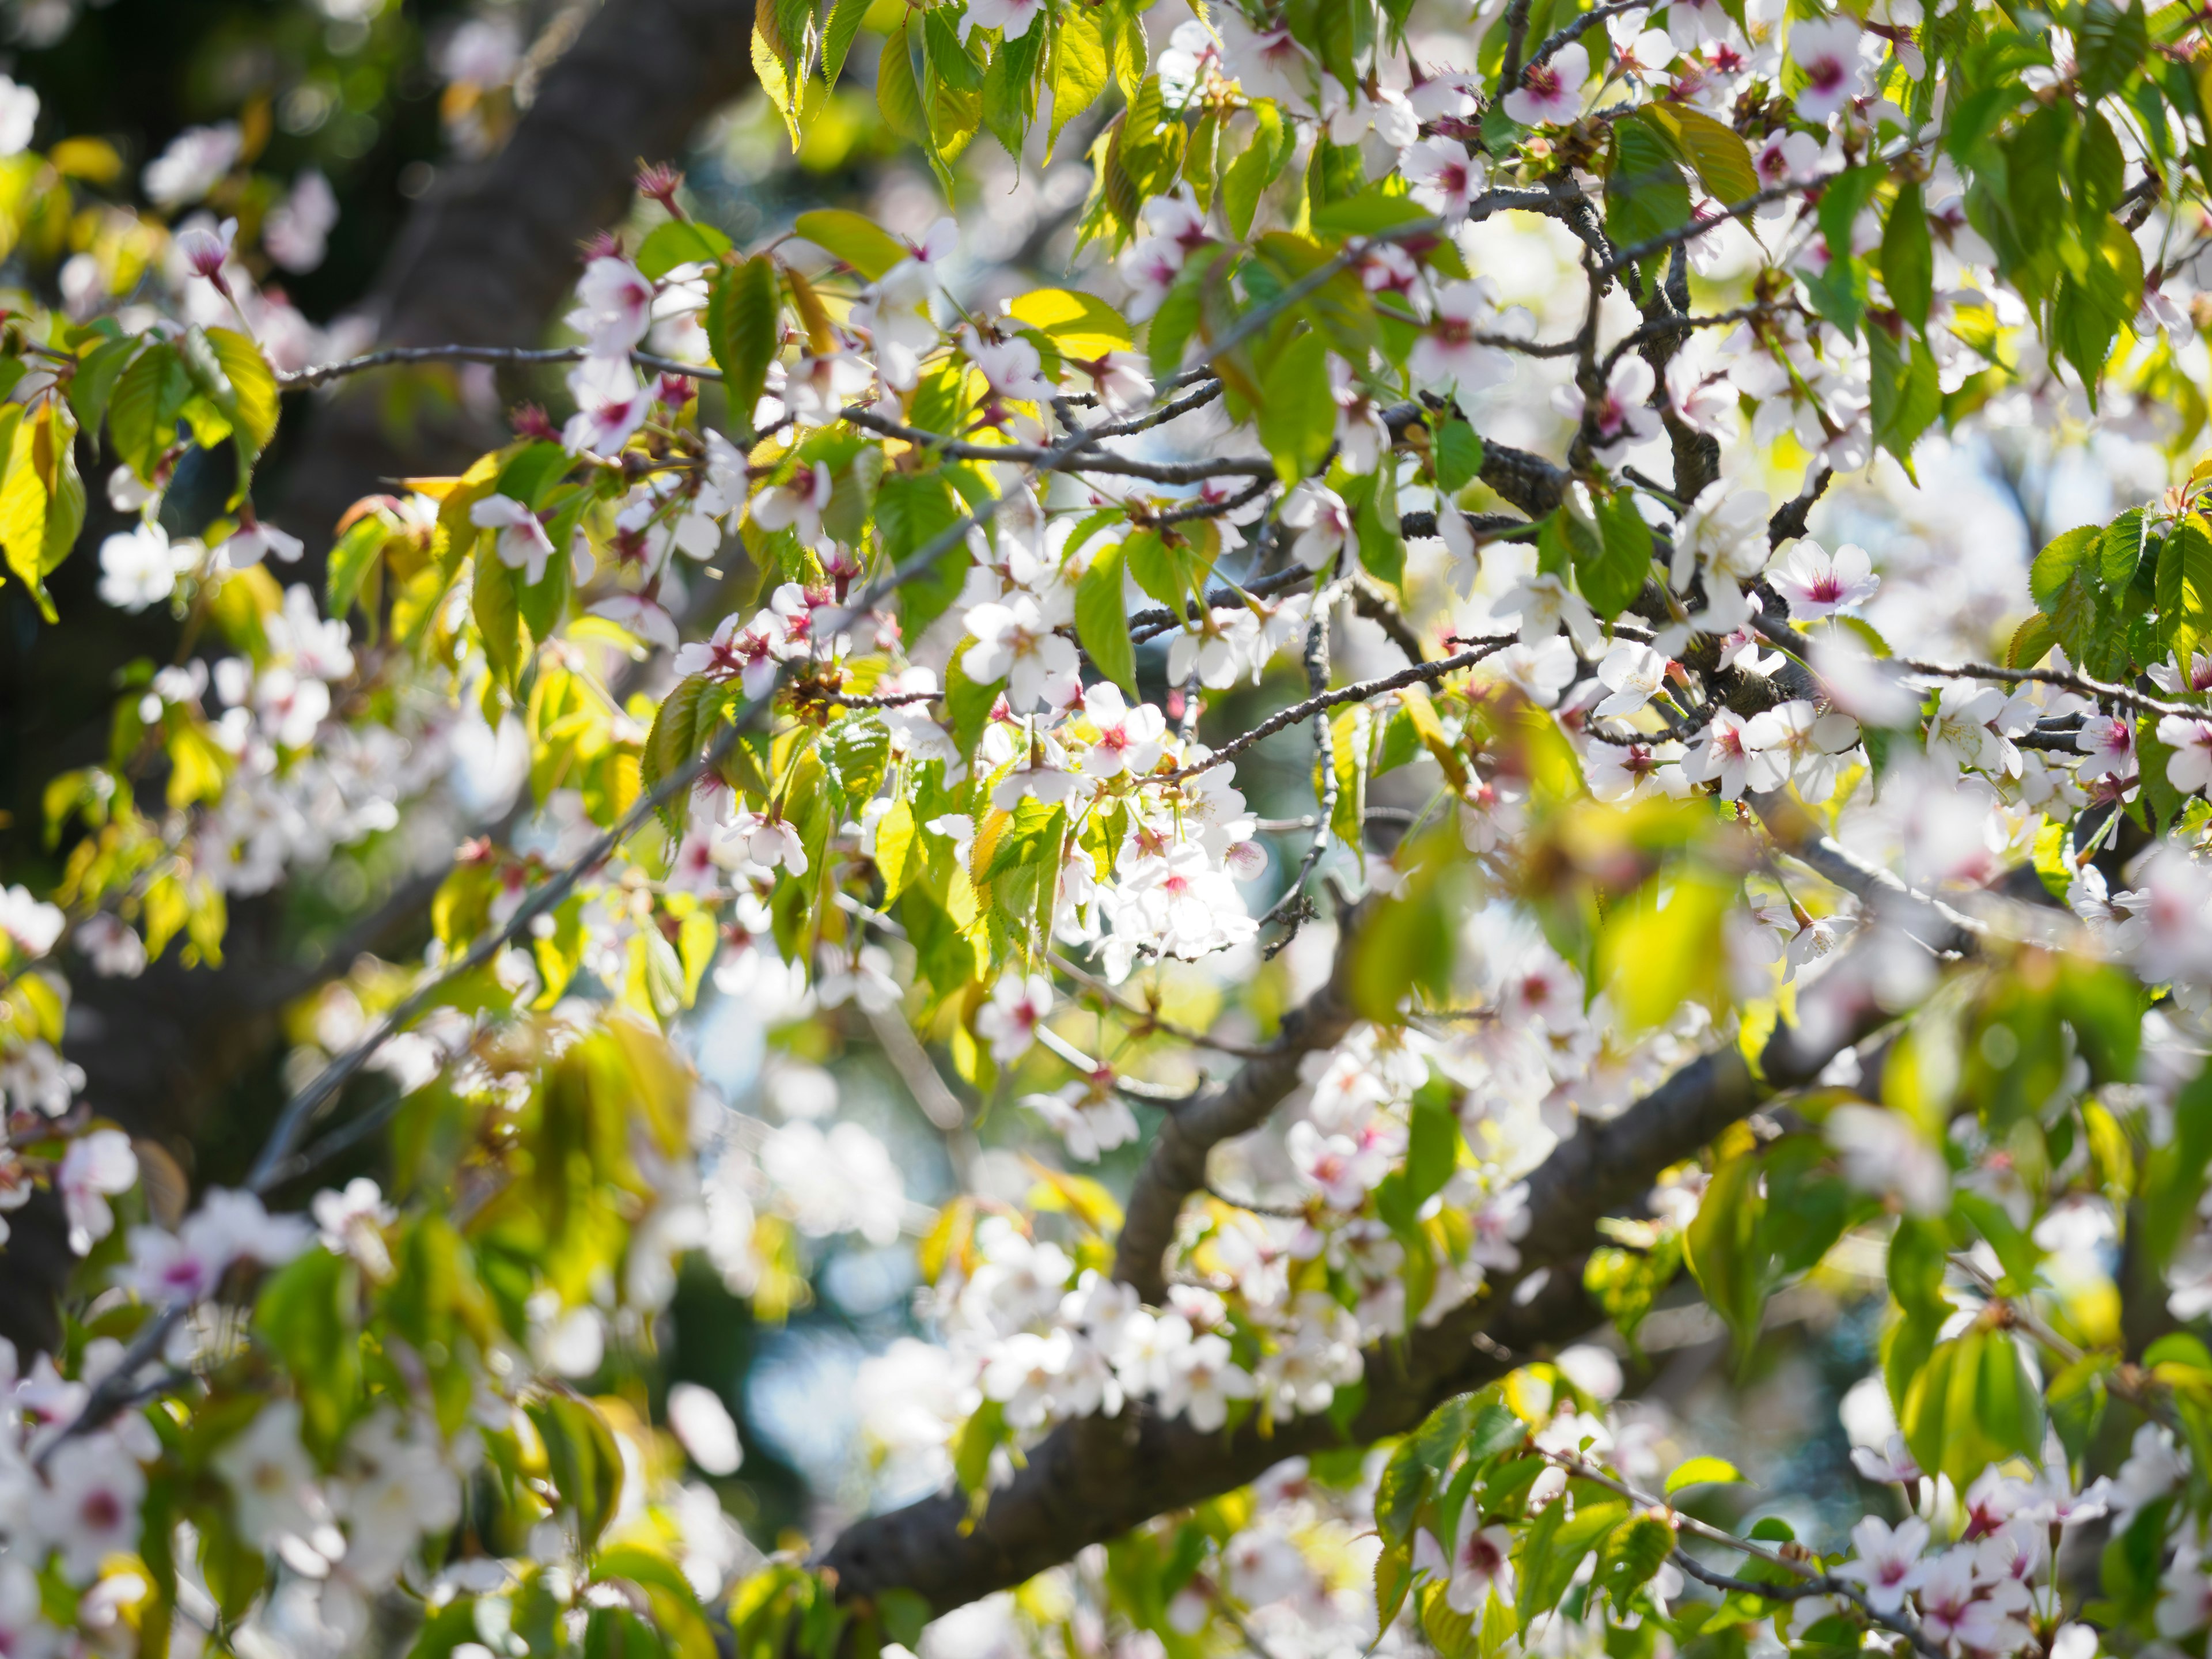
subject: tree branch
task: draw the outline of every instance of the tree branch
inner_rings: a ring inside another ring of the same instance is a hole
[[[1659,1171],[1695,1152],[1776,1091],[1808,1084],[1834,1055],[1887,1020],[1851,975],[1830,971],[1807,987],[1800,1006],[1814,1011],[1802,1027],[1780,1027],[1761,1053],[1762,1081],[1732,1045],[1694,1060],[1608,1123],[1586,1123],[1528,1178],[1531,1228],[1522,1242],[1522,1269],[1429,1327],[1365,1352],[1365,1401],[1342,1433],[1326,1414],[1276,1421],[1267,1434],[1249,1420],[1232,1433],[1200,1431],[1181,1419],[1164,1422],[1139,1404],[1116,1418],[1087,1418],[1062,1425],[1028,1453],[1026,1463],[972,1522],[965,1493],[951,1491],[848,1527],[819,1558],[845,1598],[869,1597],[898,1587],[917,1591],[939,1613],[1018,1583],[1153,1516],[1243,1486],[1283,1459],[1408,1431],[1443,1399],[1486,1383],[1529,1357],[1576,1339],[1601,1320],[1581,1287],[1580,1258],[1597,1242],[1600,1218],[1637,1208]],[[1173,1210],[1148,1198],[1141,1253],[1130,1239],[1139,1213],[1133,1200],[1116,1275],[1157,1285],[1129,1272],[1155,1263],[1172,1233]],[[1191,1164],[1178,1150],[1176,1170],[1139,1176],[1139,1191],[1173,1194],[1175,1209],[1204,1176],[1174,1192]],[[1277,1103],[1256,1081],[1233,1115],[1249,1128]],[[1268,1085],[1287,1092],[1297,1073],[1294,1059],[1274,1061]],[[1302,1008],[1317,1037],[1331,1020]]]

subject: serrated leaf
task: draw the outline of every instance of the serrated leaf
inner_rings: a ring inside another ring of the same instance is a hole
[[[887,38],[878,59],[876,91],[878,111],[893,133],[912,143],[926,143],[929,137],[928,125],[920,89],[914,75],[908,23],[904,21]]]
[[[351,609],[370,571],[396,526],[389,516],[380,512],[368,514],[348,527],[334,544],[328,556],[326,580],[327,609],[332,617],[343,617]]]
[[[1249,236],[1259,203],[1266,190],[1280,174],[1290,156],[1294,142],[1276,104],[1262,100],[1251,106],[1256,125],[1249,143],[1224,172],[1221,191],[1224,212],[1232,234],[1241,240]]]
[[[2139,64],[2149,47],[2147,20],[2138,0],[2124,9],[2106,0],[2091,0],[2083,9],[2075,35],[2075,58],[2082,100],[2092,104],[2118,88]]]
[[[2049,611],[2064,591],[2078,566],[2096,557],[2102,532],[2100,526],[2084,525],[2061,533],[2038,552],[2031,564],[2030,579],[2031,594],[2039,607]]]
[[[713,226],[690,220],[672,220],[655,228],[641,242],[634,262],[641,274],[655,282],[679,265],[696,264],[714,264],[732,246],[727,235]]]
[[[573,1395],[552,1395],[525,1407],[544,1447],[553,1485],[564,1505],[574,1510],[581,1540],[588,1550],[614,1516],[623,1490],[623,1468],[620,1448],[604,1418],[590,1402]]]
[[[232,401],[223,409],[234,430],[246,434],[256,455],[265,448],[276,433],[280,417],[279,394],[274,374],[257,344],[243,334],[225,327],[208,329],[206,336],[232,391]]]
[[[764,31],[761,21],[772,15],[773,8],[764,5],[756,11],[756,23],[750,37],[751,62],[757,80],[783,121],[794,155],[798,150],[803,139],[793,96],[791,63]]]
[[[86,493],[75,462],[76,416],[64,399],[56,394],[42,396],[14,422],[4,483],[0,483],[0,535],[9,569],[25,584],[48,623],[58,619],[45,586],[45,578],[68,557],[86,517]]]
[[[773,262],[764,255],[750,258],[718,275],[710,291],[707,324],[710,350],[726,380],[730,418],[750,443],[754,412],[763,391],[768,374],[781,348],[782,328],[779,288]]]
[[[1662,130],[1672,137],[1697,173],[1707,193],[1718,203],[1732,205],[1758,193],[1761,183],[1746,141],[1729,125],[1687,104],[1654,102],[1644,108]]]
[[[895,801],[877,823],[874,860],[884,881],[884,906],[891,905],[911,880],[921,861],[915,817],[910,804],[903,799]]]
[[[823,738],[819,750],[829,773],[843,793],[849,809],[854,815],[880,788],[889,769],[890,751],[890,731],[879,717],[869,714],[843,720]]]
[[[1309,225],[1315,234],[1336,237],[1368,235],[1420,222],[1431,216],[1427,210],[1407,197],[1391,193],[1378,186],[1374,186],[1311,210]]]
[[[1634,602],[1650,575],[1654,544],[1651,530],[1635,507],[1632,495],[1626,491],[1595,498],[1593,504],[1598,535],[1574,538],[1577,586],[1595,611],[1608,622]]]
[[[1435,430],[1432,448],[1437,487],[1444,495],[1455,496],[1479,475],[1484,455],[1482,441],[1466,421],[1452,417],[1441,422]],[[1446,510],[1449,503],[1444,503],[1438,510]]]
[[[1035,114],[1037,85],[1036,70],[1047,46],[1047,30],[1034,26],[1018,38],[1002,41],[983,76],[982,121],[1018,165],[1023,158],[1025,136]]]
[[[1934,268],[1931,243],[1920,185],[1912,182],[1900,188],[1886,222],[1881,249],[1883,279],[1893,306],[1917,331],[1924,331],[1932,300]]]
[[[1877,325],[1867,328],[1871,373],[1871,412],[1874,441],[1893,454],[1911,472],[1911,451],[1915,442],[1942,414],[1942,401],[1938,369],[1925,342],[1915,335],[1901,344]]]
[[[823,78],[829,88],[834,89],[849,56],[850,51],[871,7],[872,0],[836,0],[823,30],[821,49],[821,64]]]
[[[190,391],[190,384],[173,344],[159,341],[148,344],[123,372],[108,402],[108,433],[118,454],[145,483],[152,483],[165,452],[174,443],[176,418]]]
[[[997,832],[988,838],[980,829],[971,848],[971,864],[974,878],[979,883],[988,882],[1016,867],[1040,863],[1066,822],[1065,808],[1032,798],[1024,798],[1010,815],[994,811],[987,817],[986,827]]]
[[[2179,653],[2185,660],[2212,632],[2212,538],[2193,517],[2177,526],[2160,548],[2155,578],[2155,599],[2159,619],[2159,641],[2165,648]]]
[[[1262,396],[1255,412],[1260,439],[1275,464],[1277,475],[1287,485],[1316,472],[1334,442],[1338,410],[1330,386],[1326,345],[1317,331],[1307,329],[1279,351],[1263,370]]]
[[[2141,508],[2132,508],[2118,515],[2098,538],[2098,568],[2101,581],[2109,591],[2124,588],[2133,580],[2144,548],[2147,529],[2144,514]]]
[[[1656,1576],[1675,1550],[1677,1536],[1674,1525],[1663,1516],[1646,1512],[1629,1517],[1608,1532],[1601,1548],[1595,1581],[1616,1608],[1626,1610],[1633,1594]]]
[[[1066,289],[1042,289],[1024,295],[1007,303],[1006,313],[1011,319],[1048,335],[1066,357],[1094,360],[1114,351],[1134,349],[1134,333],[1130,325],[1114,307],[1093,295]]]
[[[1101,675],[1121,688],[1133,701],[1137,696],[1133,647],[1127,618],[1122,549],[1120,544],[1109,544],[1094,554],[1078,583],[1075,602],[1075,619],[1079,639]]]
[[[1061,8],[1054,17],[1048,79],[1052,93],[1052,112],[1044,160],[1049,164],[1058,137],[1067,124],[1097,101],[1111,76],[1103,8],[1073,5]]]
[[[897,264],[912,255],[909,247],[860,214],[841,210],[820,210],[800,214],[793,223],[795,231],[873,283]]]
[[[1671,1497],[1689,1486],[1704,1484],[1728,1484],[1743,1482],[1746,1478],[1735,1466],[1717,1456],[1700,1455],[1691,1458],[1677,1467],[1668,1477],[1663,1489],[1665,1496]]]
[[[1690,194],[1666,135],[1647,109],[1614,123],[1613,129],[1613,165],[1606,182],[1607,233],[1616,246],[1636,245],[1690,223]]]

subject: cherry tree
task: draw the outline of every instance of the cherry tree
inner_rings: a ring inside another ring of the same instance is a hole
[[[1661,3],[1136,7],[1133,3],[778,1],[755,17],[751,60],[794,149],[873,59],[873,105],[959,208],[910,234],[841,208],[740,243],[662,166],[587,252],[559,343],[355,344],[306,324],[271,279],[315,262],[341,207],[318,174],[268,203],[235,125],[187,131],[121,193],[85,138],[43,131],[36,90],[0,82],[7,235],[27,263],[0,346],[0,546],[40,628],[82,627],[46,586],[68,559],[96,561],[98,605],[174,623],[174,653],[120,677],[100,756],[45,785],[52,866],[0,888],[0,1218],[49,1194],[72,1257],[59,1340],[0,1354],[0,1650],[110,1654],[1766,1652],[2050,1656],[2202,1650],[2211,1449],[2212,550],[2200,313],[2212,44],[2197,10]],[[222,961],[234,904],[378,859],[433,868],[427,951],[343,953],[288,1011],[287,1098],[240,1182],[192,1186],[65,1057],[72,985]],[[915,1328],[860,1368],[860,1453],[909,1498],[785,1539],[748,1538],[722,1504],[745,1449],[723,1395],[659,1377],[686,1263],[777,1321],[846,1237],[913,1261]],[[1802,1530],[1748,1501],[1750,1422],[1672,1414],[1648,1391],[1662,1324],[1690,1322],[1751,1364],[1808,1294],[1877,1310],[1880,1337],[1845,1396],[1850,1525]],[[421,363],[554,366],[567,393],[453,476],[392,480],[326,526],[264,517],[261,464],[298,407],[357,377]],[[1085,143],[1091,182],[1065,282],[1036,287],[964,256],[993,210],[969,187],[986,138],[1019,173]],[[881,1051],[957,1182],[937,1206],[817,1061],[850,1044]],[[733,1099],[692,1061],[714,1018],[745,1020],[774,1060]],[[1990,480],[2011,492],[2040,548],[2006,545]],[[80,549],[94,490],[125,526]]]

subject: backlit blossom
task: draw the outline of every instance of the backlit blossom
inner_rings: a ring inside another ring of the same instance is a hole
[[[1565,125],[1581,114],[1583,87],[1588,77],[1589,67],[1588,51],[1578,42],[1571,42],[1553,53],[1547,60],[1525,68],[1520,87],[1507,94],[1502,103],[1505,114],[1522,125]]]

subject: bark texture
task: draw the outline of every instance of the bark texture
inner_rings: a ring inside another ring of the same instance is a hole
[[[505,148],[482,163],[453,171],[420,204],[379,279],[368,307],[381,345],[538,343],[574,289],[584,242],[624,216],[638,163],[675,160],[702,121],[750,85],[751,0],[608,0],[549,71]],[[386,479],[448,471],[501,438],[500,429],[458,409],[395,424],[386,409],[393,370],[356,378],[316,410],[273,506],[278,520],[320,548],[345,507]]]
[[[1887,1020],[1851,974],[1832,970],[1801,1001],[1806,1024],[1778,1030],[1762,1054],[1759,1077],[1732,1046],[1698,1057],[1608,1123],[1587,1123],[1528,1177],[1529,1225],[1518,1273],[1495,1278],[1486,1293],[1403,1343],[1382,1343],[1365,1353],[1366,1399],[1342,1431],[1328,1416],[1295,1418],[1264,1435],[1249,1423],[1233,1434],[1200,1432],[1182,1419],[1165,1422],[1140,1410],[1064,1424],[1029,1454],[1027,1464],[970,1525],[967,1496],[951,1491],[848,1527],[821,1558],[848,1599],[902,1587],[921,1593],[939,1613],[1013,1584],[1155,1516],[1244,1485],[1281,1459],[1407,1431],[1438,1403],[1583,1334],[1601,1321],[1582,1289],[1582,1266],[1602,1217],[1637,1211],[1657,1173],[1694,1153],[1777,1091],[1809,1084],[1832,1058]],[[1304,1033],[1317,1049],[1340,1037],[1339,986],[1332,980],[1286,1028],[1285,1048],[1252,1064],[1266,1086],[1235,1094],[1243,1128],[1255,1127],[1297,1083],[1296,1045]],[[1182,1146],[1149,1160],[1139,1189],[1154,1179],[1164,1194],[1188,1177],[1190,1148]],[[1159,1261],[1148,1234],[1139,1262],[1116,1265],[1124,1278]]]
[[[537,343],[574,288],[584,241],[625,213],[638,161],[673,159],[703,120],[750,84],[751,0],[608,0],[541,78],[538,96],[499,155],[451,175],[417,207],[368,301],[382,344]],[[173,953],[136,981],[99,981],[71,960],[73,1001],[65,1054],[85,1070],[89,1106],[191,1160],[196,1146],[220,1169],[227,1138],[252,1139],[282,1096],[273,1066],[282,1004],[319,982],[324,970],[302,965],[282,922],[282,894],[235,904],[221,969],[185,969]],[[449,471],[501,436],[458,411],[396,428],[387,420],[392,378],[364,375],[309,410],[296,399],[287,418],[308,416],[306,429],[281,458],[266,511],[307,540],[312,556],[283,576],[320,586],[319,562],[337,519],[353,501],[401,477]],[[82,722],[82,708],[104,706],[112,666],[135,655],[166,659],[173,643],[128,617],[88,660],[82,633],[52,640],[23,614],[0,641],[0,686],[7,687],[9,771],[24,775],[22,822],[35,825],[35,789],[56,769],[92,760],[105,749],[104,721]],[[0,1332],[27,1359],[58,1340],[58,1296],[71,1265],[58,1206],[40,1200],[14,1216],[0,1283]],[[82,551],[61,574],[82,585],[70,609],[94,612],[89,561]],[[326,970],[341,972],[357,949],[390,941],[380,935],[332,954]],[[412,920],[386,907],[383,918],[403,933]],[[45,659],[64,649],[73,660],[56,665]]]

